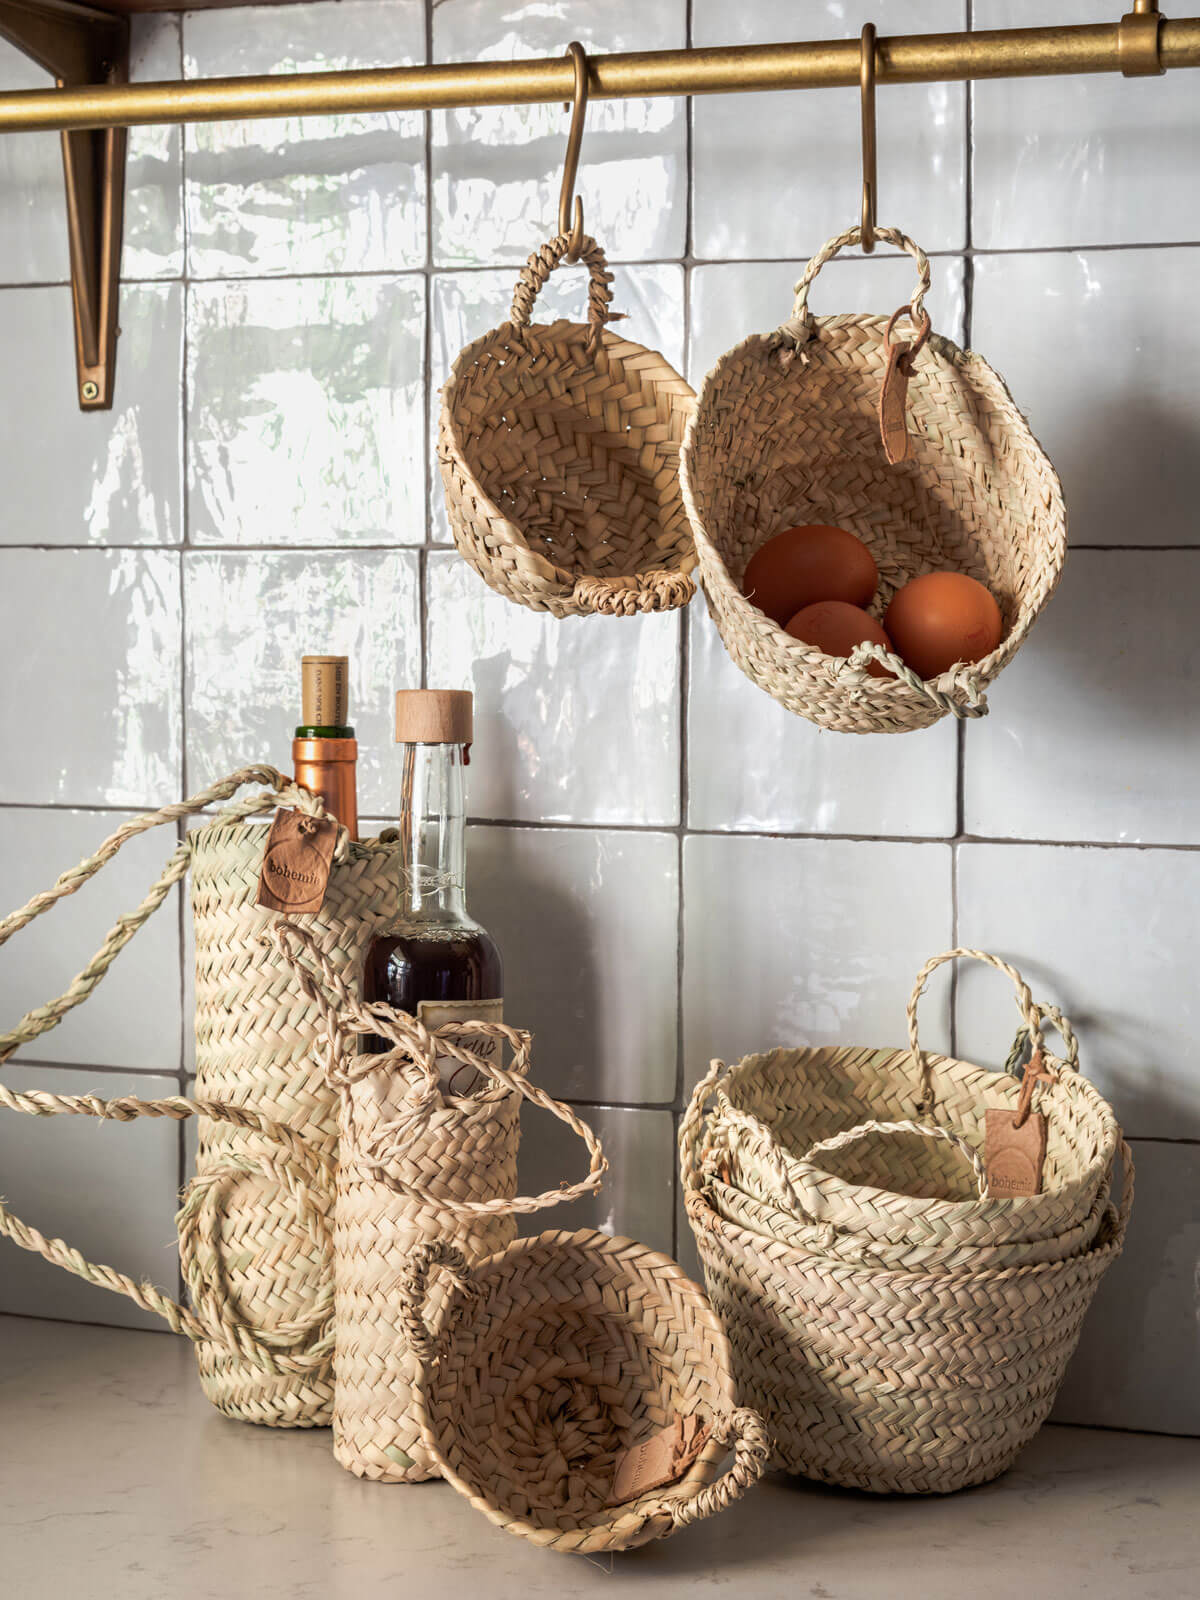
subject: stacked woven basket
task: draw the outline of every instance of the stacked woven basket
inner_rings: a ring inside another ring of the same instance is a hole
[[[1111,1108],[1078,1071],[1075,1038],[1057,1011],[1035,1005],[1019,973],[982,952],[960,950],[935,958],[920,972],[909,1007],[910,1049],[826,1048],[775,1051],[745,1058],[732,1071],[718,1061],[696,1090],[679,1135],[686,1203],[712,1300],[729,1334],[740,1403],[758,1409],[775,1438],[777,1466],[828,1482],[879,1492],[946,1492],[989,1480],[1005,1470],[1048,1415],[1098,1282],[1121,1249],[1133,1194],[1132,1162]],[[986,961],[1012,978],[1032,1059],[1022,1080],[920,1050],[915,1007],[929,974],[943,961],[965,954]],[[1044,1117],[1045,1143],[1039,1192],[1017,1197],[990,1194],[980,1151],[988,1144],[988,1112],[1009,1124]],[[1064,1060],[1044,1054],[1041,1023],[1049,1017],[1068,1041]],[[1110,1198],[1118,1160],[1123,1174],[1119,1201]]]

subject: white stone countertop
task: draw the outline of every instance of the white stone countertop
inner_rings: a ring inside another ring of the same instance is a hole
[[[0,1594],[11,1600],[423,1600],[468,1595],[479,1600],[566,1600],[634,1591],[662,1600],[713,1592],[734,1600],[909,1600],[1193,1600],[1200,1592],[1200,1440],[1048,1426],[999,1482],[946,1499],[876,1499],[772,1476],[724,1515],[634,1553],[596,1561],[547,1553],[493,1528],[444,1484],[385,1486],[358,1481],[334,1464],[328,1431],[272,1431],[225,1420],[209,1406],[197,1385],[190,1346],[171,1336],[0,1316]]]

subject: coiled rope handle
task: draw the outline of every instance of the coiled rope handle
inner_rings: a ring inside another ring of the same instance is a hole
[[[683,1497],[677,1494],[663,1500],[658,1510],[670,1517],[675,1529],[679,1529],[718,1513],[740,1498],[766,1471],[773,1447],[771,1437],[761,1416],[751,1408],[738,1408],[728,1415],[714,1419],[711,1432],[713,1438],[733,1449],[734,1457],[731,1466],[720,1478],[697,1493]]]
[[[409,1346],[423,1366],[433,1365],[438,1356],[438,1339],[425,1317],[425,1305],[431,1273],[434,1266],[440,1266],[459,1292],[447,1311],[446,1331],[452,1329],[479,1294],[465,1255],[459,1247],[442,1240],[433,1240],[414,1249],[399,1283],[399,1315]]]
[[[917,675],[897,654],[875,643],[864,643],[856,647],[845,662],[835,668],[836,676],[861,693],[867,684],[867,665],[876,661],[914,692],[937,707],[940,712],[964,720],[985,716],[988,708],[979,675],[966,665],[951,675],[948,688],[942,689]],[[844,249],[862,243],[862,226],[855,226],[830,239],[810,260],[796,285],[792,316],[779,330],[780,354],[786,365],[819,330],[807,303],[811,286],[823,267]],[[929,258],[916,242],[895,228],[877,227],[874,235],[912,256],[918,271],[917,285],[907,309],[915,330],[918,325],[928,326],[923,302],[932,285]],[[913,344],[923,343],[925,337],[918,333]]]
[[[514,289],[510,318],[511,324],[520,340],[529,324],[536,299],[556,268],[566,261],[572,246],[571,234],[561,233],[533,251],[522,268]],[[587,352],[590,358],[597,352],[605,323],[622,319],[622,315],[611,312],[613,274],[608,269],[604,250],[592,236],[584,235],[576,259],[587,267],[589,278],[587,321],[589,329]]]
[[[1067,1051],[1065,1059],[1055,1058],[1058,1066],[1073,1072],[1079,1072],[1079,1041],[1070,1023],[1056,1006],[1044,1003],[1037,1006],[1039,1020],[1051,1023],[1063,1040]],[[1003,1070],[1010,1075],[1017,1075],[1024,1054],[1030,1043],[1028,1030],[1023,1023],[1018,1029]]]
[[[811,1163],[818,1154],[834,1152],[874,1133],[891,1134],[910,1134],[949,1144],[959,1152],[971,1167],[975,1177],[978,1196],[983,1199],[988,1197],[988,1185],[983,1162],[977,1150],[965,1139],[949,1128],[907,1120],[884,1122],[870,1120],[814,1144],[801,1160]]]
[[[110,1267],[90,1262],[64,1240],[47,1238],[0,1203],[0,1234],[92,1284],[124,1295],[194,1341],[215,1343],[273,1373],[306,1372],[328,1356],[317,1352],[320,1339],[333,1337],[322,1328],[316,1343],[293,1355],[288,1350],[330,1319],[328,1309],[314,1319],[314,1327],[265,1334],[242,1323],[220,1283],[211,1198],[218,1184],[247,1175],[247,1158],[234,1158],[195,1181],[179,1214],[181,1266],[196,1303],[196,1313],[188,1311],[150,1284],[140,1283]],[[179,1096],[147,1101],[131,1095],[108,1100],[92,1095],[68,1096],[39,1091],[18,1093],[0,1082],[0,1107],[28,1115],[86,1115],[125,1123],[141,1116],[183,1120],[195,1114],[248,1129],[269,1139],[273,1152],[252,1166],[290,1189],[301,1206],[304,1225],[319,1237],[321,1224],[313,1220],[321,1192],[330,1188],[330,1163],[290,1128],[247,1108]],[[249,766],[188,798],[130,820],[103,842],[97,851],[0,922],[0,945],[89,880],[135,835],[175,822],[227,800],[247,784],[265,785],[264,791],[228,806],[214,821],[217,826],[271,810],[284,802],[316,816],[325,815],[319,799],[270,766]],[[181,841],[138,908],[119,917],[90,961],[57,998],[26,1013],[15,1027],[0,1035],[0,1063],[54,1027],[93,992],[119,954],[187,872],[194,840],[192,835]],[[341,830],[334,856],[346,854],[346,834]]]
[[[265,934],[292,966],[307,995],[321,1007],[326,1025],[326,1078],[344,1096],[352,1084],[379,1071],[415,1069],[418,1081],[409,1094],[410,1112],[380,1126],[362,1148],[372,1176],[392,1190],[455,1216],[472,1217],[531,1212],[575,1200],[600,1188],[609,1165],[596,1134],[571,1109],[528,1081],[532,1036],[503,1024],[478,1021],[455,1023],[431,1030],[415,1017],[380,1003],[362,1004],[350,992],[308,930],[294,923],[278,922]],[[454,1200],[398,1178],[388,1167],[400,1160],[433,1114],[447,1108],[467,1118],[485,1097],[462,1098],[442,1095],[437,1057],[447,1056],[495,1084],[494,1097],[511,1092],[553,1115],[579,1137],[589,1151],[589,1168],[585,1178],[531,1197],[497,1197],[476,1201]],[[458,1042],[462,1036],[492,1039],[510,1046],[514,1059],[507,1069]],[[382,1055],[354,1054],[352,1041],[360,1035],[381,1035],[390,1039],[394,1048]]]

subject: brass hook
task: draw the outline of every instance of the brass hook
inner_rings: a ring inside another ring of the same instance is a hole
[[[875,248],[877,173],[877,152],[875,102],[876,70],[876,30],[874,24],[866,23],[861,32],[860,76],[863,178],[861,220],[861,247],[864,253],[872,253]]]
[[[582,202],[574,190],[582,142],[589,90],[587,57],[583,47],[577,40],[569,44],[567,52],[574,65],[574,96],[560,196],[558,226],[560,234],[569,235],[569,248],[565,258],[569,264],[579,260],[584,238]],[[572,220],[572,198],[574,202],[574,215]]]

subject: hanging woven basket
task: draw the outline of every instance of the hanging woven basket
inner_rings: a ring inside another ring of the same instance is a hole
[[[629,1239],[584,1230],[527,1237],[471,1268],[455,1246],[440,1242],[418,1248],[400,1286],[399,1315],[422,1368],[415,1392],[426,1445],[445,1478],[494,1524],[543,1547],[578,1554],[630,1549],[723,1510],[763,1474],[771,1448],[766,1429],[754,1411],[735,1409],[726,1336],[703,1293],[670,1258]],[[665,1473],[628,1472],[627,1453],[664,1446],[677,1465]],[[432,1266],[442,1265],[452,1283],[429,1327],[424,1309]],[[720,1463],[732,1447],[734,1460],[722,1476]]]
[[[530,322],[535,299],[571,246],[564,233],[531,255],[516,284],[510,320],[461,351],[442,392],[438,451],[449,517],[458,550],[492,588],[517,603],[561,617],[590,614],[631,615],[685,606],[694,593],[695,554],[679,487],[678,457],[694,394],[663,356],[608,331],[611,278],[601,246],[585,235],[579,257],[591,275],[587,324]]]
[[[810,286],[822,267],[843,248],[860,242],[859,227],[831,239],[810,261],[798,286],[792,318],[774,333],[751,336],[721,358],[704,381],[684,442],[679,473],[710,610],[730,657],[749,678],[790,710],[830,730],[858,733],[908,731],[928,726],[947,714],[971,718],[987,711],[983,689],[1012,658],[1058,582],[1067,548],[1065,512],[1058,477],[999,377],[982,358],[935,334],[916,338],[900,366],[911,360],[906,402],[900,401],[902,459],[892,465],[884,446],[881,402],[894,318],[870,315],[811,316],[807,303]],[[793,525],[832,524],[856,533],[875,557],[881,581],[870,611],[880,619],[894,593],[909,579],[937,569],[963,572],[987,586],[1000,606],[1004,633],[998,646],[983,659],[924,682],[895,655],[874,644],[859,646],[848,659],[830,656],[792,637],[742,595],[741,580],[749,559],[769,538]],[[908,312],[914,328],[927,326],[922,303],[930,285],[929,260],[912,239],[881,227],[876,234],[914,257],[920,278]],[[872,659],[893,671],[892,680],[867,674]]]

